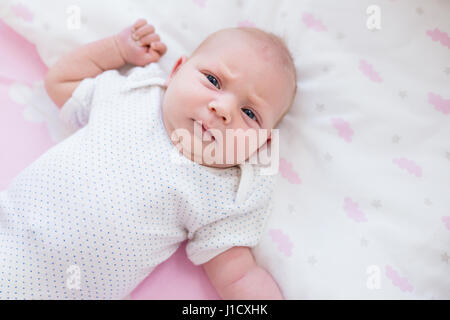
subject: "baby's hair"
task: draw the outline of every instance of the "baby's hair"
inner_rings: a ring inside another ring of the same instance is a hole
[[[212,39],[220,33],[226,31],[240,31],[250,35],[262,41],[269,42],[272,48],[274,48],[278,51],[281,63],[285,69],[292,77],[294,89],[290,102],[274,126],[274,129],[287,113],[292,105],[297,92],[297,74],[295,66],[294,60],[287,46],[285,40],[273,33],[254,27],[236,27],[234,28],[229,28],[220,30],[213,33],[208,36],[194,51],[191,56],[192,57]]]
[[[265,31],[261,29],[252,27],[238,27],[237,30],[243,31],[255,36],[258,36],[264,40],[269,40],[273,46],[279,50],[281,54],[280,57],[283,65],[287,71],[292,73],[293,78],[294,86],[294,92],[293,97],[291,101],[291,105],[297,91],[297,75],[294,60],[288,48],[284,39],[271,32]]]

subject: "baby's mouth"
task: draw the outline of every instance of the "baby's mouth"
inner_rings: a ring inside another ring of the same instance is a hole
[[[205,135],[209,135],[214,142],[215,138],[210,131],[208,131],[202,124],[202,134]]]
[[[211,131],[206,129],[204,125],[203,124],[201,125],[202,129],[202,136],[210,136],[211,140],[210,138],[209,140],[215,141],[215,137],[214,136],[211,132]],[[200,122],[195,120],[194,121],[195,123],[196,121],[199,126],[200,124]]]

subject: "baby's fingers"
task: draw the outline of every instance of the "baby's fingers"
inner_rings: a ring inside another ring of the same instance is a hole
[[[144,63],[149,64],[147,63],[157,62],[160,58],[161,57],[159,53],[158,52],[153,50],[150,50],[144,55],[146,62]]]
[[[147,24],[145,25],[134,32],[133,35],[132,34],[134,40],[139,40],[144,37],[150,34],[154,33],[155,29],[152,25],[149,25]]]
[[[153,33],[148,35],[147,35],[143,37],[139,40],[140,45],[149,46],[151,45],[151,43],[160,41],[160,38],[158,34]]]
[[[151,45],[151,50],[152,48],[155,52],[156,51],[162,56],[166,53],[167,49],[166,45],[163,43],[158,41],[156,42],[152,42]]]
[[[147,21],[144,19],[138,19],[135,23],[132,28],[132,32],[133,32],[137,30],[146,24],[147,24]]]

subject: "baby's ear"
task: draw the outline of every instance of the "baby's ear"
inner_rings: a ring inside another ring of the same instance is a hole
[[[188,57],[184,55],[177,60],[169,76],[166,81],[165,86],[167,87],[172,79],[179,69],[188,59]]]

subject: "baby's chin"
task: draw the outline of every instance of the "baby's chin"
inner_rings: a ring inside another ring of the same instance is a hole
[[[217,168],[224,169],[238,166],[239,164],[228,165],[226,164],[208,164],[204,162],[202,163],[198,163],[204,166],[215,168]]]
[[[197,163],[208,167],[219,168],[229,168],[237,166],[242,163],[246,161],[248,157],[240,154],[238,155],[231,151],[227,152],[222,150],[227,149],[215,141],[202,141],[194,137],[192,142],[190,146],[181,144],[180,142],[181,148],[178,149],[184,154],[184,156]]]

